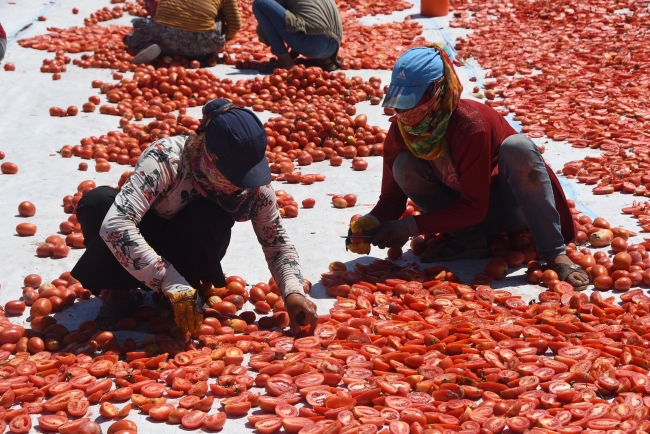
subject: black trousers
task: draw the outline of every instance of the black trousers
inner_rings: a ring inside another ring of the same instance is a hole
[[[216,287],[225,286],[225,280],[220,263],[230,243],[231,231],[234,221],[218,204],[201,197],[186,205],[173,219],[162,219],[152,209],[147,212],[138,226],[141,234],[154,251],[171,263],[176,269],[193,287],[198,288],[201,282],[212,282]],[[141,288],[147,289],[145,283],[139,281],[120,264],[99,234],[101,225],[106,215],[113,204],[118,191],[108,186],[100,186],[87,193],[78,203],[76,214],[82,230],[86,250],[71,272],[72,276],[81,282],[84,287],[97,296],[102,289],[112,290]]]

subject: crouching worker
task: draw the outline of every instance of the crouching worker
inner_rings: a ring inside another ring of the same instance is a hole
[[[567,202],[557,178],[542,158],[534,142],[514,130],[493,108],[479,102],[460,98],[462,87],[451,62],[441,45],[409,49],[396,62],[384,105],[396,110],[384,146],[382,187],[378,203],[369,214],[350,224],[350,234],[370,235],[369,242],[346,242],[348,249],[356,253],[369,253],[371,244],[380,248],[401,247],[412,237],[422,234],[448,234],[448,240],[425,251],[420,257],[422,262],[436,262],[489,257],[488,237],[504,232],[529,231],[539,254],[558,275],[577,289],[585,289],[589,281],[588,275],[565,255],[565,244],[574,240],[575,230]],[[422,215],[398,220],[404,211],[408,197],[421,209]]]
[[[338,69],[339,65],[337,58],[339,48],[343,35],[342,25],[340,15],[334,0],[253,0],[253,12],[258,22],[257,33],[261,42],[270,46],[272,52],[278,59],[260,65],[259,71],[263,73],[270,73],[276,68],[283,68],[288,69],[295,65],[294,59],[299,55],[315,60],[315,66],[319,66],[328,72]]]
[[[160,0],[155,9],[155,15],[151,18],[144,18],[135,20],[133,25],[134,29],[132,33],[124,37],[124,42],[128,48],[137,52],[131,61],[135,64],[149,64],[160,55],[178,55],[191,59],[203,60],[215,55],[224,48],[226,42],[232,39],[241,28],[241,18],[237,0]]]
[[[176,323],[186,331],[194,331],[201,327],[203,302],[198,291],[202,285],[226,286],[221,263],[231,241],[231,229],[235,222],[251,221],[272,275],[280,290],[292,325],[310,324],[313,330],[317,322],[316,307],[305,295],[299,257],[284,228],[276,205],[275,192],[270,185],[271,175],[265,156],[267,141],[262,123],[251,111],[237,108],[225,99],[217,99],[204,106],[202,124],[196,135],[170,137],[152,143],[141,155],[132,175],[119,191],[107,186],[99,187],[86,194],[78,203],[77,214],[87,248],[70,275],[97,296],[105,288],[109,294],[96,319],[99,328],[107,330],[136,307],[132,295],[132,289],[147,288],[164,293],[171,301]]]

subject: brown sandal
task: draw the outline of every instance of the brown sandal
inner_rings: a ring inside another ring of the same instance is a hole
[[[564,282],[568,277],[570,275],[574,273],[582,274],[589,279],[589,275],[577,264],[572,264],[572,265],[561,263],[557,263],[552,266],[544,267],[547,269],[551,269],[556,272],[558,276],[558,280]],[[581,286],[574,286],[574,291],[583,291],[587,289],[588,283]]]

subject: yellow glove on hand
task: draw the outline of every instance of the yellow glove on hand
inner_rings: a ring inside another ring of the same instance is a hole
[[[197,330],[201,327],[203,318],[201,302],[197,292],[194,288],[186,285],[173,285],[165,290],[165,294],[171,301],[176,324],[186,332],[193,332]]]
[[[349,237],[346,240],[346,245],[347,249],[356,254],[369,254],[371,246],[370,243],[370,238],[355,239],[355,235],[363,235],[379,226],[379,222],[373,217],[369,215],[366,215],[350,223]]]

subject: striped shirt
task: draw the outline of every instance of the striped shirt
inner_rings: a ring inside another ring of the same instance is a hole
[[[226,29],[226,40],[232,39],[241,28],[242,22],[237,0],[160,0],[154,20],[157,24],[164,25],[184,30],[196,32],[207,32],[215,29],[215,18],[219,12],[224,14]]]

